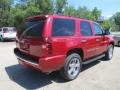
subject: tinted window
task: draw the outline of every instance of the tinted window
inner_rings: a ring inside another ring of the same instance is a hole
[[[40,20],[38,21],[26,21],[21,27],[20,33],[24,36],[34,37],[38,37],[42,36],[42,34],[44,26],[44,20]]]
[[[102,35],[103,33],[103,32],[100,26],[99,25],[94,23],[94,29],[95,35]]]
[[[8,28],[10,32],[16,32],[16,28]]]
[[[91,27],[89,22],[85,21],[81,21],[80,26],[80,31],[82,36],[91,36],[92,34],[92,32]]]
[[[3,28],[3,31],[6,32],[15,32],[17,30],[15,28],[9,27],[7,28]]]
[[[9,32],[8,28],[3,28],[3,32],[5,33]]]
[[[72,20],[67,19],[69,20],[65,19],[53,19],[52,32],[52,36],[72,36],[75,32],[75,22],[76,21]]]
[[[8,28],[3,28],[3,31],[8,31]]]

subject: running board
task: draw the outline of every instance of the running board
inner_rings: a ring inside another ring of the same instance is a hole
[[[95,61],[104,57],[105,57],[105,54],[103,54],[99,56],[88,60],[84,62],[81,63],[83,64],[88,64]]]

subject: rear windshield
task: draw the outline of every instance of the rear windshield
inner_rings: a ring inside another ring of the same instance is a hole
[[[11,27],[12,28],[7,27],[9,28],[3,28],[3,32],[16,32],[16,29]]]
[[[44,26],[45,20],[30,20],[32,21],[27,21],[22,24],[19,28],[20,32],[18,33],[23,36],[32,37],[41,37],[42,35]]]
[[[8,32],[8,28],[3,28],[4,33],[5,32]]]

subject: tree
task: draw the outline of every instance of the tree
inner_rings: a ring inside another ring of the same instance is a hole
[[[72,16],[81,18],[85,18],[90,19],[96,21],[99,19],[97,18],[101,16],[101,11],[96,7],[92,10],[90,10],[86,7],[80,7],[76,8],[73,6],[69,6],[68,4],[68,0],[0,0],[0,27],[5,26],[13,26],[17,27],[24,19],[30,16],[38,15],[53,14],[54,14],[55,11],[55,14],[61,14],[59,15],[63,14],[67,16]],[[107,29],[110,25],[113,29],[115,30],[113,31],[118,30],[118,25],[119,27],[119,31],[120,29],[120,12],[119,12],[115,14],[112,19],[106,20],[102,24],[105,29]]]
[[[4,26],[8,26],[9,24],[10,12],[12,0],[0,0],[0,27]]]
[[[110,26],[111,28],[111,24],[110,20],[104,20],[102,24],[102,26],[104,29],[105,30],[109,30]]]
[[[67,0],[57,0],[56,3],[56,5],[55,10],[56,14],[63,14],[64,12],[65,6],[66,8]]]
[[[77,9],[76,10],[73,6],[69,6],[65,8],[65,15],[77,17],[81,18],[85,18],[89,19],[89,15],[90,11],[85,7],[80,7]]]
[[[65,13],[63,13],[67,16],[73,16],[77,17],[77,10],[72,6],[67,6],[69,7],[65,7]]]
[[[119,32],[120,30],[120,12],[118,12],[114,15],[114,19],[117,26],[118,24],[119,28]]]
[[[77,16],[81,18],[85,18],[89,19],[89,17],[90,11],[85,7],[79,7],[77,10]]]
[[[101,11],[96,8],[98,7],[95,7],[91,12],[89,15],[89,18],[92,20],[97,21],[98,19],[101,15]]]
[[[36,7],[42,12],[39,14],[52,14],[53,12],[53,0],[35,0],[35,7]],[[33,1],[34,0],[30,1],[33,2]]]
[[[20,0],[12,9],[13,15],[12,15],[14,19],[14,26],[17,26],[15,27],[19,26],[20,23],[26,18],[32,16],[39,15],[44,14],[42,15],[48,14],[52,14],[53,12],[53,1],[51,0]]]
[[[101,11],[96,8],[96,7],[91,11],[86,8],[88,7],[80,7],[76,9],[72,6],[69,6],[65,8],[65,15],[78,17],[81,18],[91,19],[92,20],[97,21],[100,16],[101,16]]]

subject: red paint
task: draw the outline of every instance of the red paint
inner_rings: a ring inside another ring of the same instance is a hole
[[[99,36],[95,36],[94,31],[93,25],[93,21],[77,18],[70,17],[64,16],[59,16],[47,15],[45,16],[36,16],[28,18],[27,20],[41,19],[46,19],[45,22],[45,24],[42,36],[41,38],[23,37],[19,37],[19,32],[17,35],[17,47],[21,52],[25,53],[30,56],[38,60],[39,64],[38,66],[35,66],[26,62],[22,61],[18,61],[20,62],[20,64],[31,67],[37,69],[38,69],[43,72],[52,72],[61,69],[64,65],[65,59],[67,55],[67,53],[71,50],[75,49],[79,49],[83,50],[83,61],[84,61],[92,57],[100,54],[105,52],[107,50],[107,46],[111,43],[114,43],[113,39],[108,35]],[[68,19],[70,19],[75,20],[75,34],[72,36],[58,36],[56,37],[51,35],[52,28],[52,24],[53,18]],[[81,36],[80,31],[80,21],[87,21],[90,23],[92,31],[93,36]],[[82,40],[87,40],[87,43],[81,43]],[[96,42],[96,38],[97,39],[101,40],[98,42]]]

